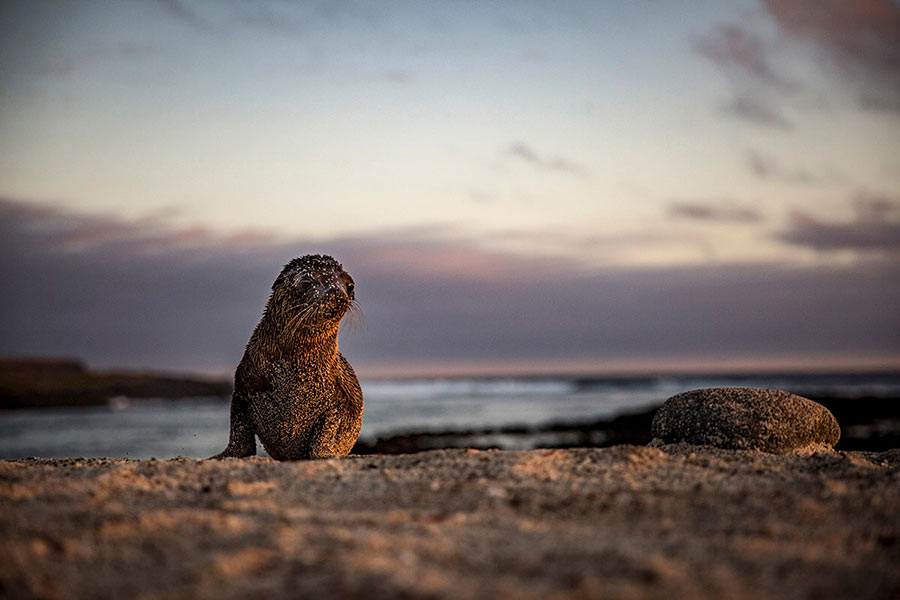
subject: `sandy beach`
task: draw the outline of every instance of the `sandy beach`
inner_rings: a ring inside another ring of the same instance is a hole
[[[778,456],[752,451],[721,450],[677,444],[658,448],[626,445],[602,449],[507,451],[441,450],[394,456],[359,456],[282,464],[269,459],[136,461],[97,459],[0,461],[0,596],[14,598],[586,598],[888,598],[900,595],[900,450],[875,453],[825,451],[811,454]]]

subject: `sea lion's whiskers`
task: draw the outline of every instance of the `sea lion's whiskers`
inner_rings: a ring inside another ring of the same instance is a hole
[[[365,316],[361,306],[359,302],[354,299],[350,304],[349,309],[348,309],[355,319],[358,319],[364,326],[365,322]]]
[[[295,331],[301,323],[303,319],[303,314],[308,307],[302,305],[292,304],[291,315],[287,325],[286,326],[286,330]]]
[[[292,332],[292,333],[296,333],[298,329],[302,326],[303,316],[302,311],[297,311],[293,316],[286,326],[285,329]]]
[[[308,305],[299,313],[295,319],[295,323],[294,330],[298,329],[308,324],[315,310],[317,305],[314,303]]]
[[[341,328],[344,330],[348,329],[354,333],[357,331],[357,322],[355,316],[348,310],[345,314],[341,323]]]
[[[291,303],[293,313],[286,324],[285,329],[296,334],[300,328],[307,324],[310,314],[315,305],[304,300],[313,297],[312,293],[308,292],[301,296],[300,300]]]
[[[359,330],[361,325],[365,325],[365,318],[360,307],[358,302],[355,299],[350,302],[345,316],[348,326],[353,333],[357,333]]]
[[[305,292],[297,298],[290,304],[292,308],[298,311],[302,311],[308,308],[312,302],[314,295],[314,291],[310,289]]]

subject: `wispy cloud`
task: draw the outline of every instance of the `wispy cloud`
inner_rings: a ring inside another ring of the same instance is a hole
[[[343,27],[349,24],[359,24],[366,27],[377,25],[381,20],[381,6],[369,3],[337,2],[312,3],[292,2],[188,2],[184,0],[157,0],[158,4],[174,19],[200,32],[232,33],[244,29],[255,30],[288,38],[304,38],[317,29],[324,27]]]
[[[812,185],[832,183],[842,180],[840,174],[827,170],[812,171],[806,168],[787,165],[774,156],[751,148],[746,153],[747,166],[754,175],[763,180],[779,181],[796,185]]]
[[[734,98],[725,107],[725,111],[734,116],[754,124],[786,131],[793,130],[793,125],[772,102],[756,92],[743,91],[735,94]]]
[[[541,155],[530,146],[520,141],[512,144],[506,149],[505,154],[510,157],[514,158],[541,169],[556,171],[567,173],[574,175],[583,176],[587,174],[587,170],[582,166],[568,159],[552,156],[545,156]]]
[[[900,5],[890,0],[858,0],[822,2],[817,0],[763,0],[768,15],[780,26],[780,36],[768,40],[746,24],[722,24],[695,40],[693,46],[696,53],[716,65],[731,81],[736,98],[727,104],[727,112],[757,125],[787,129],[791,122],[785,116],[784,106],[793,106],[807,111],[821,105],[826,93],[815,90],[822,80],[830,80],[832,86],[840,86],[854,93],[861,109],[900,112],[900,11]],[[797,42],[815,47],[819,60],[805,58],[807,72],[802,78],[780,66],[791,62],[782,60],[780,54],[798,46]]]
[[[32,241],[43,239],[56,251],[67,253],[112,251],[137,258],[151,254],[168,254],[188,251],[211,253],[227,248],[238,251],[242,245],[255,246],[261,242],[276,245],[283,239],[273,232],[255,229],[237,230],[224,235],[201,225],[173,226],[165,217],[154,215],[133,219],[111,215],[79,213],[49,205],[36,205],[0,198],[0,226],[12,233],[24,228],[34,227],[30,234]]]
[[[367,324],[363,332],[342,337],[342,348],[363,371],[367,365],[532,360],[606,360],[672,357],[686,358],[805,355],[898,354],[900,289],[897,261],[879,260],[847,266],[789,267],[767,264],[661,269],[588,268],[572,260],[487,250],[449,226],[391,231],[318,241],[227,235],[203,227],[189,228],[60,210],[51,206],[6,201],[0,204],[0,279],[6,283],[0,302],[0,353],[75,354],[95,363],[185,369],[230,369],[235,365],[267,298],[271,282],[283,264],[298,254],[326,251],[340,259],[355,277]],[[891,206],[869,201],[867,210],[881,214]]]
[[[766,50],[766,45],[756,34],[738,25],[722,24],[703,37],[698,38],[694,43],[694,50],[720,67],[730,76],[786,90],[797,88],[797,83],[777,71]]]
[[[793,95],[800,90],[801,84],[779,70],[777,58],[773,57],[768,44],[756,33],[740,25],[724,24],[713,29],[705,35],[694,40],[693,48],[698,55],[712,62],[730,81],[733,88],[733,98],[725,104],[725,113],[755,125],[785,131],[793,129],[793,125],[785,115],[783,107],[786,98]]]
[[[679,219],[741,223],[755,223],[762,220],[762,214],[759,210],[749,207],[739,205],[731,201],[724,200],[716,202],[674,201],[668,205],[667,214],[671,217]]]
[[[790,228],[778,234],[778,239],[791,244],[810,248],[817,251],[826,252],[845,250],[895,253],[900,251],[900,200],[863,193],[858,195],[852,204],[854,212],[853,218],[844,221],[824,220],[807,211],[795,211],[790,214]]]
[[[396,85],[409,85],[413,80],[412,74],[404,70],[396,69],[385,72],[383,77],[386,82]]]
[[[208,31],[212,29],[210,23],[199,16],[195,11],[180,0],[157,0],[158,4],[170,15],[179,21],[198,31]]]
[[[609,269],[616,265],[634,264],[634,256],[645,257],[649,254],[683,257],[687,256],[707,258],[712,255],[709,240],[702,236],[687,238],[680,232],[664,227],[599,234],[573,232],[570,228],[546,227],[539,230],[494,231],[490,233],[491,244],[517,250],[520,254],[538,258],[548,254],[566,257],[558,268],[570,267],[576,265],[606,265]]]
[[[856,86],[860,103],[863,108],[900,111],[900,33],[900,5],[890,0],[854,0],[822,2],[818,0],[763,0],[767,10],[789,35],[811,41],[821,49],[823,59],[839,68],[843,82]]]

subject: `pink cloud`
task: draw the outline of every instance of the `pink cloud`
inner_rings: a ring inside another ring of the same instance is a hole
[[[900,7],[888,0],[765,0],[765,6],[778,23],[791,33],[809,37],[845,55],[854,57],[862,62],[895,71],[900,67]]]
[[[341,340],[356,365],[471,364],[529,361],[533,364],[582,364],[589,358],[599,365],[649,357],[688,360],[753,356],[815,356],[898,355],[896,307],[900,293],[896,255],[881,254],[849,266],[713,265],[696,268],[587,268],[572,259],[552,259],[484,249],[477,240],[447,226],[379,232],[332,240],[274,239],[249,233],[242,246],[231,236],[206,227],[176,227],[166,222],[131,220],[0,200],[0,281],[11,282],[0,296],[0,353],[77,355],[93,363],[165,368],[229,370],[237,362],[281,265],[300,253],[323,252],[337,256],[353,274],[367,320],[364,330]],[[878,222],[897,218],[896,199],[864,197],[857,200],[857,220],[841,224],[799,214],[795,229],[813,238],[796,243],[814,244],[831,225],[874,228]],[[70,239],[80,239],[79,251],[70,251]]]

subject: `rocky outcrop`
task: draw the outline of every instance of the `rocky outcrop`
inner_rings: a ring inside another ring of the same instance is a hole
[[[651,427],[651,435],[656,443],[685,443],[729,449],[757,450],[778,454],[788,453],[815,446],[832,447],[840,439],[840,428],[836,419],[825,407],[811,400],[781,390],[749,388],[726,387],[694,390],[670,397],[655,414]]]

